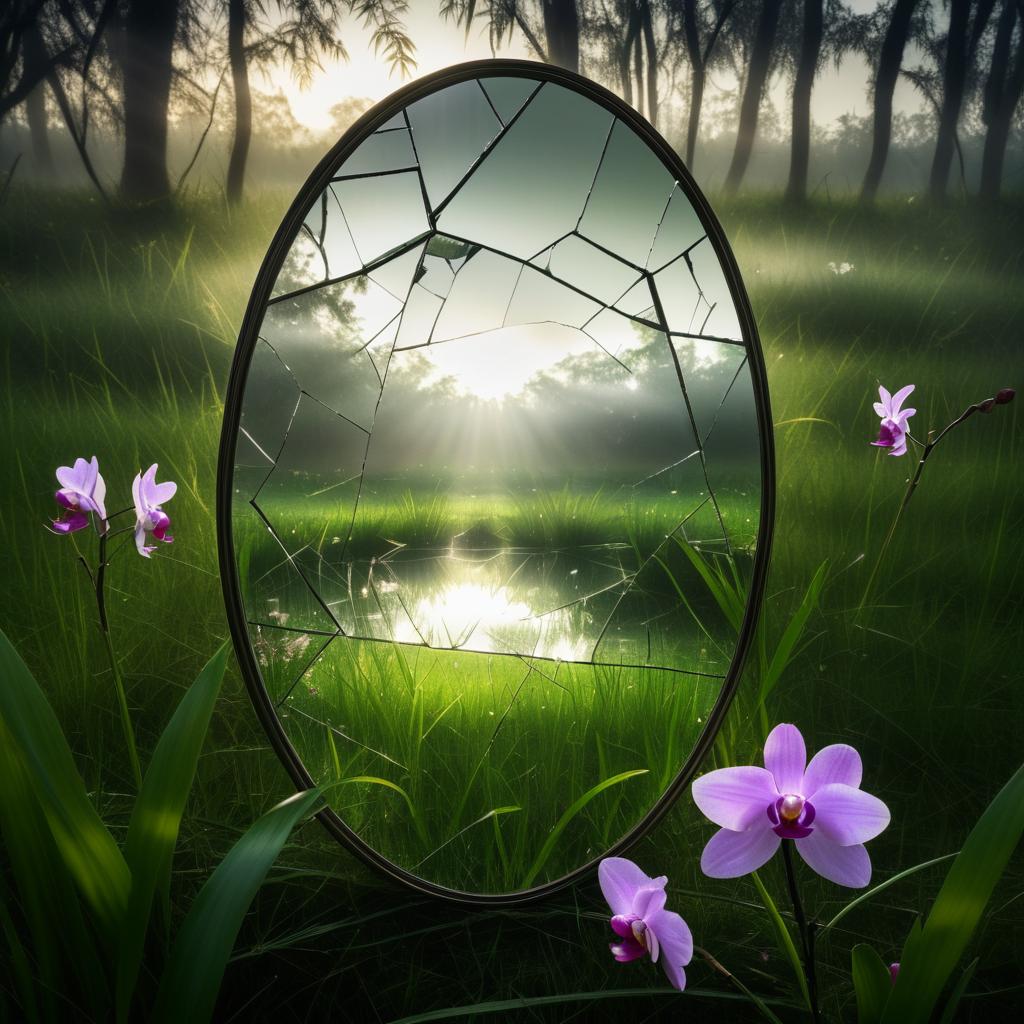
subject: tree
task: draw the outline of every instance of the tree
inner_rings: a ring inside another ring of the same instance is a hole
[[[234,130],[226,183],[227,199],[234,204],[241,199],[252,132],[252,100],[249,79],[250,66],[263,67],[278,61],[289,67],[301,86],[308,84],[324,55],[340,59],[348,57],[339,33],[339,27],[346,12],[355,13],[371,31],[374,48],[383,54],[393,70],[405,75],[415,66],[413,43],[406,32],[400,16],[407,10],[407,0],[277,0],[276,11],[282,20],[272,24],[266,18],[262,0],[228,0],[228,40],[227,53],[233,86],[235,107]]]
[[[1000,195],[1005,154],[1013,117],[1024,91],[1024,11],[1019,0],[1004,0],[997,26],[990,67],[983,91],[982,117],[987,129],[984,146],[979,195],[987,201],[995,201]],[[1011,63],[1011,51],[1016,26],[1016,52]]]
[[[719,3],[705,3],[702,7],[698,0],[670,0],[670,9],[678,18],[680,23],[676,30],[683,39],[690,66],[690,95],[685,152],[685,163],[692,172],[695,159],[695,152],[707,75],[720,36],[736,6],[736,0],[723,0]]]
[[[770,70],[779,16],[783,0],[761,0],[761,8],[750,57],[742,98],[736,143],[724,187],[728,195],[736,193],[748,166],[753,147],[761,103]]]
[[[50,59],[38,26],[34,22],[25,32],[23,39],[23,58],[27,75],[38,82],[25,99],[25,111],[31,139],[34,171],[40,175],[52,175],[54,167],[48,132],[45,91],[45,77],[50,64]]]
[[[950,168],[957,143],[957,129],[977,48],[994,6],[995,0],[950,0],[950,23],[942,48],[942,89],[938,112],[938,131],[934,155],[929,178],[929,196],[934,201],[941,201],[945,198]]]
[[[861,202],[872,202],[877,194],[887,160],[892,131],[893,97],[901,66],[906,45],[911,33],[912,17],[921,0],[895,0],[879,54],[873,92],[873,129],[871,154],[861,189]]]
[[[124,105],[124,159],[120,185],[121,195],[131,200],[149,201],[169,197],[171,189],[167,165],[168,114],[173,73],[172,58],[182,0],[130,0],[123,16],[119,49]]]
[[[810,108],[812,88],[818,69],[824,33],[824,0],[803,0],[803,25],[799,57],[794,81],[792,107],[791,159],[786,199],[791,202],[802,202],[806,197],[809,162],[811,122]]]
[[[580,6],[577,0],[508,0],[483,0],[478,9],[477,0],[441,0],[440,9],[443,18],[452,20],[458,25],[463,25],[468,35],[474,20],[480,18],[487,20],[492,51],[497,49],[518,30],[523,36],[530,48],[540,60],[563,67],[575,72],[580,72]],[[540,23],[535,10],[530,9],[535,6],[540,7]]]

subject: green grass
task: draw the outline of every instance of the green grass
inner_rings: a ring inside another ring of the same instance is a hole
[[[894,824],[870,846],[877,879],[958,848],[978,814],[1020,761],[1024,648],[1020,402],[973,419],[941,445],[903,520],[863,613],[855,612],[912,464],[869,448],[875,387],[915,382],[916,433],[944,425],[971,402],[1021,383],[1020,329],[1024,319],[1024,209],[929,208],[893,199],[868,214],[840,202],[793,213],[766,195],[723,205],[722,212],[757,314],[768,363],[778,450],[778,519],[766,614],[768,635],[777,640],[822,560],[832,567],[805,646],[773,692],[770,718],[798,722],[813,747],[846,740],[864,754],[866,788],[888,801]],[[113,497],[151,460],[181,486],[172,506],[176,543],[148,563],[127,549],[114,563],[111,617],[145,760],[179,695],[226,633],[214,542],[213,483],[223,388],[235,334],[258,263],[288,196],[266,195],[232,215],[216,200],[192,199],[174,215],[112,216],[82,196],[44,196],[15,188],[7,199],[0,236],[0,325],[5,339],[0,574],[2,623],[54,700],[91,793],[107,820],[126,828],[128,776],[113,693],[84,578],[67,543],[42,529],[52,509],[53,467],[79,454],[99,454]],[[291,842],[248,923],[217,1019],[318,1019],[330,1012],[386,1021],[438,1008],[660,983],[650,964],[624,969],[610,962],[597,885],[583,885],[531,910],[481,913],[441,907],[386,886],[312,825]],[[696,860],[710,829],[685,797],[633,855],[648,871],[670,875],[670,904],[687,916],[699,943],[766,997],[793,999],[794,987],[750,880],[717,884],[701,878]],[[237,835],[290,788],[235,676],[226,682],[175,860],[175,889],[185,900]],[[849,949],[865,940],[889,958],[938,889],[942,866],[914,874],[842,919],[820,949],[827,1007],[850,1018]],[[990,906],[974,950],[983,958],[961,1008],[964,1020],[1011,1020],[1024,992],[1017,950],[1024,944],[1019,856]],[[565,1021],[628,1008],[639,1019],[679,1019],[676,1001],[638,993],[632,1003],[539,1006],[506,1014],[510,1019]],[[513,857],[521,812],[483,815],[515,804],[496,788],[458,812],[470,838],[501,835]],[[730,722],[736,757],[756,758],[762,737],[747,688]],[[631,787],[655,787],[662,774],[654,772],[612,786],[578,813],[600,827],[619,827],[610,805]],[[400,792],[366,781],[338,799],[391,801],[398,832],[418,829]],[[456,722],[472,731],[467,758],[487,734],[485,695],[477,709],[456,703],[426,738]],[[418,721],[415,681],[403,695],[401,752],[410,759],[432,720]],[[806,876],[809,907],[827,921],[846,900],[840,889]],[[741,1004],[700,996],[686,1010],[732,1020],[755,1019]],[[450,511],[441,499],[417,495],[408,516],[436,531]],[[375,672],[394,678],[392,665],[366,663],[355,674],[369,699],[358,707],[369,723]],[[342,773],[381,777],[336,737],[334,747]],[[731,993],[710,967],[697,960],[688,973],[693,987]],[[638,766],[620,757],[596,768],[595,780]],[[762,876],[783,907],[782,872],[773,864]],[[546,818],[554,824],[565,810],[554,791]],[[532,509],[521,509],[523,533],[541,523]],[[498,879],[504,864],[496,840],[488,854]],[[833,276],[827,262],[853,262],[854,272]],[[661,712],[672,742],[688,741]],[[336,763],[322,726],[324,765]],[[429,844],[438,825],[420,813]],[[569,715],[567,695],[551,717]]]

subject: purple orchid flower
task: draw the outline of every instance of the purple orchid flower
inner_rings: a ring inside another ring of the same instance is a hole
[[[149,558],[152,551],[156,550],[155,546],[146,546],[146,537],[149,533],[157,540],[167,543],[173,543],[173,537],[167,533],[171,521],[161,506],[173,497],[177,489],[176,483],[168,481],[161,483],[156,483],[157,464],[152,464],[144,474],[137,474],[133,482],[132,491],[136,515],[135,542],[140,555]]]
[[[88,526],[90,513],[95,513],[99,520],[97,526],[101,533],[107,530],[105,503],[106,484],[99,470],[97,457],[93,456],[89,463],[83,458],[76,459],[73,467],[61,466],[55,472],[61,487],[55,494],[55,500],[64,508],[60,518],[52,521],[52,531],[62,534],[70,534]]]
[[[660,960],[670,983],[678,990],[684,990],[686,980],[684,968],[692,959],[693,943],[690,929],[679,914],[665,910],[667,876],[649,877],[635,863],[623,858],[605,858],[599,865],[598,875],[602,892],[612,911],[611,928],[623,941],[609,945],[616,961],[623,963],[633,961],[649,953],[653,962]]]
[[[889,448],[889,455],[898,457],[906,453],[907,449],[906,439],[908,431],[907,424],[910,417],[916,414],[916,409],[901,409],[902,403],[915,389],[915,385],[907,385],[892,395],[883,387],[879,387],[880,402],[874,403],[874,410],[881,420],[878,439],[870,443],[874,446]]]
[[[822,748],[807,765],[805,743],[795,725],[779,724],[770,732],[764,747],[764,768],[753,766],[723,768],[699,777],[692,785],[693,798],[701,811],[722,829],[708,841],[701,858],[701,868],[708,877],[733,878],[757,870],[773,856],[783,839],[795,839],[797,851],[814,871],[837,884],[854,888],[866,887],[871,877],[871,861],[863,844],[881,833],[890,822],[889,810],[881,800],[861,790],[862,762],[856,749],[841,743]]]

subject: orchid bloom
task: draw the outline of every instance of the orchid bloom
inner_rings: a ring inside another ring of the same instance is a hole
[[[906,439],[908,431],[907,423],[910,417],[916,414],[916,409],[902,409],[902,402],[915,390],[915,385],[907,385],[892,395],[883,387],[879,386],[879,394],[881,401],[874,403],[874,410],[881,420],[878,439],[870,443],[874,446],[888,448],[890,456],[900,456],[906,453],[907,449]]]
[[[73,467],[61,466],[55,472],[61,487],[55,494],[55,500],[64,508],[60,518],[52,521],[52,531],[68,535],[88,526],[90,512],[98,516],[98,528],[101,533],[107,530],[105,503],[106,484],[99,470],[97,457],[93,456],[89,463],[83,458],[76,459]]]
[[[701,858],[701,868],[708,877],[733,878],[757,870],[773,856],[784,839],[795,840],[796,850],[814,871],[837,884],[854,888],[866,887],[871,877],[871,861],[863,844],[883,832],[890,820],[889,810],[881,800],[861,790],[862,762],[856,749],[841,743],[822,748],[807,764],[804,739],[795,725],[779,724],[770,732],[764,747],[764,768],[753,766],[722,768],[694,780],[691,793],[699,809],[721,829],[708,841]]]
[[[136,522],[134,534],[136,546],[140,555],[148,558],[156,546],[146,546],[146,536],[150,533],[155,539],[171,544],[174,538],[166,533],[170,525],[170,519],[162,509],[161,505],[173,497],[177,489],[176,483],[168,481],[163,483],[156,483],[157,464],[152,464],[144,474],[137,474],[133,482],[132,491],[136,516]]]
[[[665,910],[667,876],[651,878],[630,860],[622,858],[605,858],[599,865],[598,874],[602,892],[612,911],[611,928],[623,941],[609,945],[616,961],[623,963],[633,961],[649,953],[653,962],[660,960],[670,983],[678,990],[684,989],[686,983],[684,968],[692,959],[693,943],[690,929],[679,914]]]

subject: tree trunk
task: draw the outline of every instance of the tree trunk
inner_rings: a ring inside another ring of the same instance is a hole
[[[633,61],[633,70],[636,87],[636,109],[642,115],[644,111],[644,103],[645,95],[643,75],[643,60],[641,35],[638,31],[634,38]],[[640,19],[637,14],[637,24],[639,29]]]
[[[691,92],[686,141],[685,163],[692,174],[694,165],[695,150],[704,91],[706,74],[704,61],[701,52],[697,15],[697,0],[683,0],[683,23],[687,51],[691,66]]]
[[[657,76],[658,70],[657,49],[649,0],[640,0],[641,8],[641,17],[647,64],[647,116],[652,125],[657,126],[658,110],[658,93]]]
[[[247,20],[246,0],[230,0],[228,16],[228,51],[234,92],[235,114],[234,136],[230,156],[226,184],[226,193],[229,203],[236,204],[241,201],[248,154],[250,146],[252,130],[252,105],[244,43],[244,37]]]
[[[824,27],[823,16],[824,0],[804,0],[803,32],[799,60],[794,82],[792,116],[791,161],[786,197],[789,202],[804,202],[807,194],[811,125],[811,95],[821,49]]]
[[[875,198],[882,179],[891,139],[893,96],[909,34],[911,18],[920,0],[896,0],[881,49],[874,88],[874,109],[872,150],[862,186],[861,202],[872,202]]]
[[[950,0],[950,23],[947,36],[944,61],[942,98],[939,114],[938,135],[929,180],[929,196],[934,201],[940,202],[945,199],[949,173],[955,149],[957,128],[964,95],[967,72],[967,31],[971,0]]]
[[[724,186],[726,194],[736,194],[748,166],[756,133],[760,105],[768,75],[782,0],[762,0],[761,14],[756,32],[741,105],[737,138],[732,159]]]
[[[632,64],[635,46],[640,29],[639,15],[635,5],[630,5],[629,19],[626,28],[626,34],[620,56],[620,71],[623,88],[623,98],[626,103],[633,105],[633,77]],[[638,106],[642,104],[642,94],[638,99]]]
[[[579,72],[579,19],[576,0],[542,0],[543,8],[543,17],[547,46],[548,59],[554,64],[575,72]]]
[[[50,60],[37,25],[34,21],[25,31],[23,45],[23,55],[26,75],[40,79],[25,101],[25,111],[31,138],[34,172],[41,176],[52,176],[54,168],[48,132],[45,97],[46,84],[44,80]]]
[[[1017,6],[1014,0],[1005,0],[998,25],[990,71],[984,90],[983,117],[987,125],[979,193],[980,197],[988,201],[996,201],[1000,195],[1005,154],[1014,114],[1024,89],[1024,16],[1022,19],[1013,69],[1008,68],[1014,26],[1017,20]]]
[[[125,155],[120,187],[123,197],[134,200],[154,200],[169,197],[171,190],[167,166],[168,110],[172,75],[172,56],[179,11],[179,0],[133,0],[125,16],[122,62],[124,102]]]

